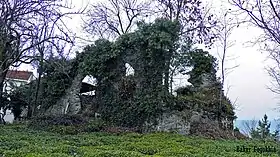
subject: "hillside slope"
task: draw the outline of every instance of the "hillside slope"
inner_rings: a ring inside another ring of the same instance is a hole
[[[9,125],[5,126],[0,126],[0,157],[58,157],[104,157],[139,157],[143,156],[164,157],[215,157],[248,157],[269,156],[269,153],[254,152],[254,147],[264,147],[266,146],[275,147],[277,152],[272,152],[270,156],[278,156],[280,150],[280,146],[272,142],[251,141],[231,140],[213,140],[196,137],[189,137],[175,134],[165,133],[144,134],[144,135],[133,133],[116,135],[104,133],[89,133],[74,135],[62,135],[55,133],[45,132],[28,129],[22,125]],[[242,146],[251,148],[251,152],[238,152],[237,147],[239,147],[239,151]]]

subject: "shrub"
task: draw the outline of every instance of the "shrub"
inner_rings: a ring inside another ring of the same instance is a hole
[[[83,132],[93,132],[106,131],[105,127],[110,125],[104,121],[100,119],[93,119],[91,120],[80,115],[61,115],[59,116],[43,116],[34,118],[29,122],[28,127],[34,129],[48,131],[57,133],[62,134],[72,134],[70,135],[77,134]]]
[[[188,86],[180,87],[174,91],[177,93],[177,95],[192,96],[194,94],[195,90],[195,88],[191,85],[186,85]]]
[[[89,121],[89,123],[88,123],[83,126],[83,132],[98,132],[104,129],[108,124],[100,119],[96,119]]]
[[[106,132],[109,133],[114,133],[118,134],[123,133],[128,133],[139,132],[137,133],[141,132],[139,128],[135,127],[134,128],[124,127],[117,127],[107,126],[109,127],[105,127],[101,130]]]
[[[46,129],[49,131],[65,135],[70,135],[68,134],[73,135],[75,135],[79,133],[80,132],[81,132],[83,131],[78,128],[80,127],[74,126],[67,126],[57,125],[55,126],[50,126]]]
[[[35,126],[41,127],[53,125],[64,125],[64,126],[79,125],[84,124],[88,122],[87,118],[85,118],[80,115],[57,115],[59,116],[45,115],[47,116],[42,116],[33,118],[31,121],[30,126]]]

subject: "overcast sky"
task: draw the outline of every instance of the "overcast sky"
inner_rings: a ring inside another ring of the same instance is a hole
[[[245,43],[254,39],[260,30],[256,28],[242,26],[234,31],[230,39],[236,41],[235,45],[229,49],[229,54],[232,54],[238,58],[228,63],[229,66],[239,64],[240,66],[233,71],[233,72],[229,74],[225,82],[225,86],[231,86],[228,96],[233,103],[235,100],[239,110],[236,110],[236,114],[240,120],[245,119],[254,119],[252,118],[260,119],[265,113],[268,114],[269,119],[274,119],[279,118],[279,113],[274,110],[277,106],[279,99],[276,99],[277,95],[275,95],[270,91],[267,88],[271,80],[264,69],[268,64],[265,60],[267,55],[262,53],[258,50],[258,46],[249,46]],[[77,34],[81,33],[81,21],[79,16],[77,16],[71,20],[68,20],[69,27],[71,27]],[[74,4],[78,7],[85,6],[89,0],[73,0]],[[222,1],[216,0],[214,4],[213,2],[213,7],[217,9],[221,9],[220,5]],[[217,49],[213,49],[210,51],[212,55],[217,55]],[[179,81],[175,83],[183,85],[185,81]],[[228,6],[227,4],[223,3],[223,4]]]
[[[267,88],[270,84],[271,79],[268,75],[264,68],[270,64],[266,60],[267,54],[263,54],[258,50],[258,46],[250,47],[245,43],[250,40],[254,38],[254,34],[255,34],[261,30],[254,28],[240,28],[234,31],[232,38],[237,41],[235,45],[228,52],[233,53],[240,57],[235,60],[240,66],[233,71],[228,77],[226,83],[232,86],[229,92],[229,97],[233,102],[237,97],[237,103],[239,106],[239,110],[236,111],[238,119],[254,119],[252,118],[260,119],[266,112],[270,119],[277,118],[279,114],[273,109],[277,107],[279,100],[280,99],[276,99],[278,95],[275,95],[269,90]]]
[[[233,101],[237,100],[236,103],[238,106],[238,110],[235,111],[239,119],[258,119],[262,118],[265,113],[268,114],[269,119],[279,119],[279,113],[275,110],[279,102],[278,96],[273,93],[267,88],[270,84],[271,79],[266,72],[265,68],[271,64],[267,59],[267,53],[262,53],[259,49],[259,45],[254,45],[247,43],[253,41],[263,32],[259,28],[249,27],[245,25],[241,25],[240,27],[235,29],[230,37],[230,40],[235,41],[235,45],[228,50],[228,54],[238,57],[237,59],[228,63],[229,68],[236,63],[240,66],[228,75],[225,86],[231,86],[229,93],[230,100]],[[222,10],[221,5],[233,9],[233,6],[229,5],[227,0],[221,1],[223,0],[215,0],[215,3],[212,3],[214,8],[217,10]],[[214,55],[218,53],[214,49],[210,51]],[[241,14],[239,18],[244,18]]]

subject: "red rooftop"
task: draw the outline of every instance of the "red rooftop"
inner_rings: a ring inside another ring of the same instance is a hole
[[[8,70],[6,78],[8,79],[12,79],[23,80],[28,81],[33,74],[33,72],[27,71],[12,70]]]

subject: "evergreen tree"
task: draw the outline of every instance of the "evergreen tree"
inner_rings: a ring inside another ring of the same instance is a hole
[[[253,138],[259,138],[264,139],[270,137],[271,133],[270,135],[270,128],[271,124],[268,120],[268,118],[266,114],[265,114],[263,118],[263,119],[258,122],[258,126],[257,129],[253,130],[252,129],[251,136]]]
[[[275,130],[271,135],[273,139],[278,140],[279,139],[279,135],[280,131],[279,130]]]
[[[279,141],[280,135],[280,124],[278,124],[277,127],[273,133],[271,133],[271,136],[274,140]]]
[[[261,120],[263,121],[259,121],[259,127],[257,129],[261,137],[261,138],[265,138],[269,137],[270,131],[270,126],[271,124],[268,120],[268,118],[266,114],[265,114],[263,119]]]

